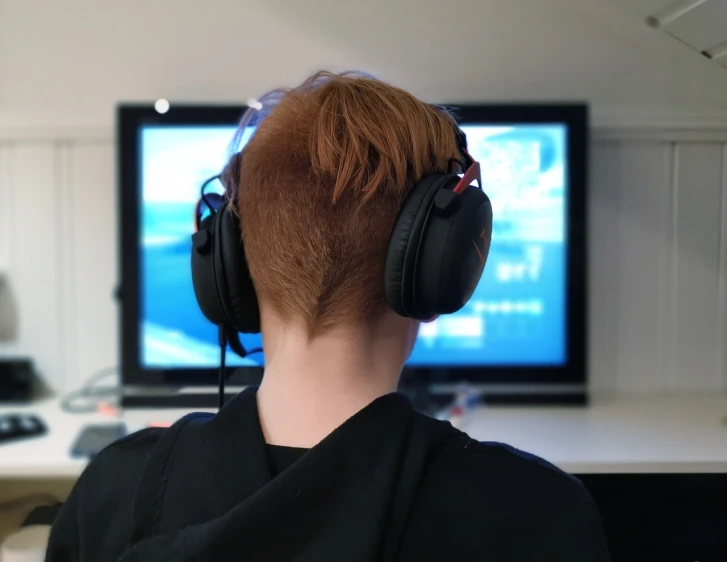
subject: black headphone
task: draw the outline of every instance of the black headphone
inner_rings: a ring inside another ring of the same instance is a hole
[[[453,172],[427,175],[415,184],[404,202],[391,236],[382,280],[388,305],[401,316],[422,320],[459,311],[471,297],[482,275],[488,255],[492,230],[492,207],[489,199],[482,189],[479,163],[474,161],[467,151],[466,138],[460,128],[455,128],[462,160],[453,159],[450,164],[456,163],[465,174],[461,177]],[[241,152],[233,156],[223,177],[216,176],[204,183],[196,214],[197,231],[192,237],[192,276],[195,294],[203,314],[223,332],[260,333],[259,305],[247,264],[238,215],[220,195],[204,193],[205,185],[220,178],[232,194],[239,184]],[[240,351],[230,342],[234,352],[245,353],[243,347]],[[479,182],[477,187],[470,185],[474,181]]]

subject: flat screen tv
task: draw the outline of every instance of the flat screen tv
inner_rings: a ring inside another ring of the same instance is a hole
[[[468,138],[469,150],[482,166],[483,187],[493,203],[494,230],[487,268],[470,302],[460,312],[423,325],[405,372],[414,378],[440,384],[466,381],[502,389],[549,388],[558,385],[581,393],[586,379],[587,107],[582,104],[496,104],[459,106],[452,109]],[[220,358],[216,327],[210,324],[197,307],[191,281],[190,258],[194,211],[203,181],[219,172],[228,160],[228,147],[245,107],[172,105],[166,113],[159,113],[150,105],[120,105],[117,116],[121,261],[121,370],[125,387],[213,385]],[[259,380],[264,362],[264,353],[242,359],[228,351],[228,362],[245,381]],[[261,337],[245,335],[242,339],[247,348],[259,347]]]

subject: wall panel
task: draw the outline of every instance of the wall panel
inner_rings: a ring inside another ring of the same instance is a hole
[[[0,143],[0,353],[10,354],[14,353],[16,344],[17,302],[9,278],[10,272],[13,268],[15,226],[14,217],[14,207],[12,177],[12,170],[14,154],[12,143]]]
[[[677,150],[675,166],[676,184],[673,243],[675,265],[673,272],[675,317],[674,322],[674,340],[670,342],[673,356],[672,386],[676,388],[712,389],[724,381],[718,362],[718,350],[725,341],[718,332],[720,326],[719,263],[721,228],[722,169],[722,145],[717,143],[693,143],[680,145]]]
[[[72,336],[72,353],[67,364],[70,371],[66,381],[73,387],[79,386],[90,376],[98,371],[115,365],[117,361],[117,307],[113,295],[117,278],[116,213],[113,162],[113,148],[111,142],[105,144],[77,145],[70,147],[67,160],[69,181],[65,191],[68,197],[68,217],[72,217],[66,230],[71,250],[70,260],[72,277],[68,286],[69,300],[72,304],[73,315],[68,326],[68,331]]]
[[[11,258],[12,238],[14,233],[12,187],[11,183],[12,171],[13,148],[11,143],[0,143],[0,272],[4,272],[9,266]]]
[[[593,278],[591,318],[597,337],[591,340],[592,348],[607,356],[610,372],[595,374],[594,381],[608,381],[604,388],[625,391],[659,390],[666,386],[661,367],[663,334],[660,328],[668,311],[665,294],[668,289],[663,274],[668,253],[664,248],[668,239],[670,199],[668,189],[670,146],[666,143],[623,143],[596,144],[594,151],[594,166],[592,178],[591,203],[595,216],[592,227],[591,258],[596,277],[603,276],[608,280]],[[608,344],[598,337],[604,318],[611,318]]]
[[[721,194],[720,217],[720,243],[719,266],[719,286],[717,307],[718,311],[718,322],[717,331],[718,335],[717,348],[717,354],[718,376],[721,375],[721,387],[723,391],[727,391],[727,268],[727,142],[722,144]]]
[[[32,356],[40,373],[52,386],[63,387],[65,371],[64,367],[66,350],[61,343],[59,335],[64,331],[64,319],[60,308],[64,280],[61,272],[63,233],[61,229],[61,197],[58,187],[59,173],[58,146],[53,142],[16,145],[13,152],[11,185],[12,189],[12,265],[8,272],[8,281],[18,306],[18,339],[16,349],[18,353]]]

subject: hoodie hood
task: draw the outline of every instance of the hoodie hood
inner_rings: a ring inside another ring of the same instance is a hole
[[[376,400],[347,421],[278,476],[272,476],[257,410],[256,389],[248,389],[229,402],[218,415],[196,414],[185,417],[167,431],[150,456],[136,497],[130,542],[121,560],[127,562],[223,560],[248,561],[311,561],[342,560],[352,562],[395,559],[419,486],[433,457],[454,436],[452,427],[417,414],[405,396],[391,393]]]

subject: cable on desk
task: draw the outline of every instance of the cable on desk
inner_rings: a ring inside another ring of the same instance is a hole
[[[121,389],[118,384],[109,386],[97,386],[98,383],[108,377],[117,373],[117,367],[108,367],[98,372],[89,378],[80,389],[71,392],[62,397],[60,401],[60,406],[62,410],[68,413],[79,414],[96,412],[102,404],[111,401],[115,406],[118,405]]]

